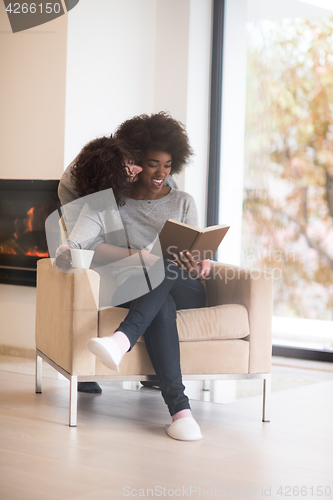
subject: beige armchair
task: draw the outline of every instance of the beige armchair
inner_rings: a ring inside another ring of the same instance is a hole
[[[184,380],[245,379],[263,379],[263,406],[262,421],[269,421],[270,372],[271,364],[271,332],[273,279],[269,273],[213,262],[210,277],[206,282],[207,305],[204,309],[178,310],[177,319],[179,331],[182,371]],[[50,259],[38,260],[37,272],[36,353],[36,393],[42,393],[42,358],[70,381],[69,426],[77,426],[77,381],[105,381],[150,380],[156,378],[142,337],[130,352],[125,355],[120,366],[120,372],[113,371],[104,366],[86,348],[86,341],[95,336],[104,336],[112,334],[128,312],[124,308],[114,307],[97,310],[100,276],[93,270],[62,273],[53,269]]]

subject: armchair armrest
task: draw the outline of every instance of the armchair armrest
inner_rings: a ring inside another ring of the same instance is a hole
[[[271,329],[273,297],[273,276],[267,272],[256,269],[250,269],[216,262],[212,262],[212,267],[210,278],[206,282],[208,301],[209,306],[225,304],[242,304],[247,308],[249,317],[250,335],[246,338],[250,343],[249,373],[263,373],[270,372],[271,358]]]
[[[98,318],[99,276],[96,272],[91,270],[65,273],[55,270],[52,266],[51,259],[40,259],[37,264],[37,288],[36,311],[36,347],[57,364],[73,375],[89,375],[95,373],[95,357],[86,349],[85,345],[88,339],[98,334]]]

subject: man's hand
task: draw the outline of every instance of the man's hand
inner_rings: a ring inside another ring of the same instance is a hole
[[[66,247],[64,246],[59,248],[57,251],[56,262],[57,267],[61,269],[67,270],[71,268],[72,264],[71,259],[70,248],[72,248],[68,246]]]

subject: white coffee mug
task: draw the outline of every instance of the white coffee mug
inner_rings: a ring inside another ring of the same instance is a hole
[[[90,269],[89,268],[93,258],[94,252],[93,250],[75,249],[71,249],[70,252],[71,252],[72,268]]]

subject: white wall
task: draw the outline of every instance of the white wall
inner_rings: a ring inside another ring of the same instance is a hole
[[[167,1],[157,1],[156,36],[155,75],[155,89],[154,112],[167,111],[176,119],[186,124],[187,98],[188,72],[188,63],[190,0],[169,0]]]
[[[247,56],[246,37],[246,30],[247,0],[226,0],[224,27],[223,70],[222,118],[220,196],[219,222],[232,226],[218,252],[218,260],[236,265],[240,263],[241,247],[241,229],[243,194],[244,146],[246,90],[246,60]]]
[[[194,151],[194,156],[190,164],[185,170],[183,189],[188,192],[195,198],[199,217],[199,226],[204,228],[206,224],[207,191],[209,146],[210,114],[210,87],[212,20],[212,2],[208,0],[191,0],[190,9],[188,65],[187,90],[187,112],[185,122],[191,145]]]
[[[9,179],[57,179],[61,175],[63,154],[65,88],[66,60],[67,17],[62,16],[44,25],[13,34],[11,30],[4,3],[0,1],[0,63],[1,73],[0,118],[1,133],[0,140],[0,178]]]
[[[96,137],[111,134],[118,125],[131,116],[143,113],[150,113],[154,111],[155,74],[156,0],[98,0],[92,4],[91,0],[81,0],[68,16],[67,76],[66,85],[65,152],[64,167],[68,165],[86,142]]]
[[[0,284],[0,315],[1,319],[0,342],[0,347],[7,346],[23,349],[35,349],[35,319],[36,297],[36,288],[11,285],[6,285]],[[8,351],[4,349],[4,354]]]

